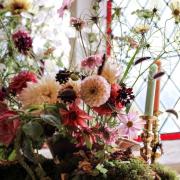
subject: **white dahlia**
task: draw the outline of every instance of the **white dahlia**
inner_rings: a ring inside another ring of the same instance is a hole
[[[109,98],[110,97],[110,93],[111,87],[110,85],[104,77],[96,75],[92,75],[84,79],[81,84],[81,97],[84,101],[87,104],[91,107],[98,107],[105,103]]]
[[[49,104],[54,104],[58,101],[57,99],[58,95],[59,87],[60,86],[58,82],[57,83],[54,79],[47,77],[45,77],[41,79],[36,83],[28,83],[27,87],[23,89],[18,98],[20,98],[19,99],[24,107],[28,107],[32,105],[36,105]]]
[[[121,65],[119,65],[116,63],[112,63],[112,62],[108,60],[105,65],[104,67],[101,75],[111,84],[116,83],[121,74],[122,70],[120,66]]]

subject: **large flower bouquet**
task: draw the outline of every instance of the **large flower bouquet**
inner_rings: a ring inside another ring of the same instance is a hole
[[[87,33],[92,46],[89,54],[86,43],[83,41],[82,28],[88,25],[83,20],[75,18],[71,18],[71,24],[79,34],[82,47],[86,55],[80,62],[79,68],[74,68],[71,63],[69,68],[62,68],[61,66],[55,76],[46,73],[45,63],[46,57],[51,57],[53,62],[54,58],[52,55],[55,47],[51,48],[46,44],[44,51],[41,55],[37,56],[33,49],[33,39],[28,31],[22,30],[17,30],[17,23],[22,24],[22,20],[23,12],[27,10],[29,6],[28,2],[23,0],[10,1],[8,5],[2,5],[2,10],[0,10],[0,20],[2,31],[5,32],[5,49],[2,53],[2,59],[0,79],[1,83],[0,96],[0,168],[10,162],[16,172],[13,175],[12,179],[16,177],[24,179],[58,179],[62,178],[77,179],[102,179],[110,177],[117,179],[121,178],[130,179],[152,179],[160,177],[155,168],[151,168],[142,158],[134,158],[132,154],[132,149],[140,146],[134,141],[142,131],[146,121],[139,117],[139,113],[130,110],[131,104],[135,97],[133,90],[125,81],[129,72],[140,49],[144,47],[145,42],[141,40],[139,45],[132,47],[137,49],[127,66],[124,72],[122,65],[112,58],[106,55],[105,50],[98,54],[99,42],[97,45],[93,44],[98,35],[93,33]],[[62,17],[65,11],[70,8],[72,1],[64,0],[62,5],[58,11],[60,17]],[[54,161],[45,158],[43,153],[38,152],[43,149],[49,148]],[[89,24],[94,24],[98,25],[99,19],[96,13],[91,19]],[[99,8],[99,0],[93,6],[95,13]],[[140,63],[149,58],[140,58],[135,63]],[[2,172],[2,179],[8,179],[8,176]],[[145,29],[138,32],[144,37]],[[26,28],[29,28],[31,24],[26,22]],[[154,74],[154,78],[158,77],[162,74]],[[104,37],[103,32],[100,30],[100,36]],[[175,178],[174,173],[168,176]],[[24,18],[29,22],[30,18]],[[16,176],[20,173],[21,177]]]

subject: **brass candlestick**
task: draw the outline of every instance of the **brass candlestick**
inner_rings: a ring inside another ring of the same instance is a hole
[[[153,129],[153,125],[156,120],[157,117],[155,116],[142,116],[142,117],[146,122],[145,127],[144,125],[144,130],[141,136],[143,142],[143,146],[140,150],[140,153],[144,160],[150,164],[151,163],[152,149],[152,143],[154,138]]]
[[[159,121],[158,119],[159,113],[154,113],[154,114],[156,117],[153,123],[153,138],[154,136],[151,146],[152,146],[152,150],[151,163],[155,163],[158,158],[161,157],[162,153],[163,153],[162,146],[160,139],[159,132],[158,133],[159,127]]]

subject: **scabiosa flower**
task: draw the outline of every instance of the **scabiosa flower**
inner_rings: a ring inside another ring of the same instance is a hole
[[[20,14],[22,12],[28,11],[30,9],[31,5],[30,1],[28,0],[9,0],[7,4],[7,6],[13,14]]]
[[[71,3],[75,0],[63,0],[62,6],[58,9],[58,11],[59,17],[63,17],[64,13],[64,11],[69,9],[71,5]]]
[[[110,92],[111,88],[109,83],[108,83],[106,79],[101,76],[95,75],[91,76],[90,76],[84,79],[81,84],[81,97],[83,101],[87,104],[92,107],[98,107],[105,103],[109,98],[110,96]]]
[[[56,75],[56,81],[57,81],[61,84],[62,84],[66,83],[69,79],[72,73],[73,72],[68,71],[70,70],[62,69],[64,70],[59,70],[59,71]]]
[[[96,67],[100,67],[102,65],[103,59],[103,55],[97,54],[95,55],[93,55],[88,57],[83,60],[82,59],[81,66],[82,68],[89,69],[94,69]]]
[[[60,109],[59,111],[62,119],[62,123],[66,126],[78,127],[83,128],[87,127],[86,120],[90,120],[93,118],[89,116],[86,112],[82,110],[74,103],[73,103],[69,105],[67,110],[65,109]]]
[[[179,23],[180,21],[180,1],[177,0],[173,1],[170,5],[171,11],[172,9],[172,14],[175,20],[175,23]]]
[[[72,26],[76,28],[77,31],[81,30],[85,25],[85,21],[83,21],[83,20],[79,18],[71,17],[71,18],[70,22]]]
[[[130,139],[132,139],[136,138],[138,134],[143,128],[145,124],[145,121],[143,119],[139,118],[138,113],[130,113],[126,115],[120,115],[118,116],[119,120],[123,123],[119,126],[119,133],[124,136],[126,136]]]
[[[17,48],[19,52],[25,55],[29,54],[28,53],[32,48],[32,39],[29,34],[28,32],[21,30],[20,30],[16,32],[12,35],[12,38],[16,48]]]
[[[123,84],[122,83],[121,88],[118,93],[119,93],[118,97],[117,98],[119,102],[122,102],[120,103],[124,106],[128,105],[131,101],[132,100],[134,100],[135,96],[134,97],[132,88],[127,88],[125,84]]]
[[[59,84],[58,82],[57,82],[53,79],[49,77],[43,77],[43,78],[37,81],[37,83],[32,83],[28,82],[27,85],[27,87],[23,89],[21,93],[19,94],[18,98],[21,102],[25,108],[34,105],[52,104],[55,104],[58,100]]]
[[[113,63],[109,60],[108,60],[103,68],[101,75],[102,76],[111,84],[112,84],[116,83],[121,74],[121,68],[118,64],[114,63]]]
[[[22,90],[27,87],[27,82],[31,82],[35,83],[37,82],[37,78],[35,74],[33,72],[27,71],[21,71],[18,75],[14,76],[11,81],[9,87],[9,91],[14,94],[18,94],[21,93]]]
[[[9,146],[12,142],[14,139],[16,135],[17,130],[20,125],[20,120],[17,118],[11,120],[8,118],[12,118],[16,116],[17,116],[16,112],[10,111],[11,110],[6,110],[6,111],[1,113],[0,116],[0,143],[4,144],[5,146]]]

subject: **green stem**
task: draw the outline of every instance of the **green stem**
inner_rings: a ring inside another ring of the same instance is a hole
[[[87,54],[85,46],[83,39],[81,30],[78,32],[80,33],[80,37],[84,51],[84,52],[87,58]]]
[[[36,180],[35,176],[33,172],[26,162],[24,161],[24,157],[22,155],[20,151],[21,147],[20,146],[22,131],[20,127],[17,132],[16,138],[15,141],[15,147],[17,158],[17,159],[22,166],[27,172],[31,178],[32,180]]]
[[[137,48],[134,54],[130,60],[124,73],[122,78],[120,82],[120,84],[123,83],[123,82],[126,78],[128,74],[130,69],[132,66],[134,62],[134,60],[136,56],[139,52],[141,48]]]

